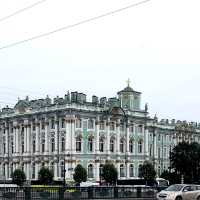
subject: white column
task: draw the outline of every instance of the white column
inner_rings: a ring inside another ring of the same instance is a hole
[[[25,125],[24,128],[24,152],[26,155],[27,151],[27,125]]]
[[[5,152],[7,157],[8,153],[8,127],[6,125],[5,130],[5,137],[6,147],[6,151]]]
[[[39,135],[39,126],[38,121],[35,126],[36,126],[36,142],[35,140],[36,144],[36,154],[38,154],[40,150],[40,146]]]
[[[35,164],[35,175],[36,181],[38,179],[39,165],[39,163],[37,161]]]
[[[70,153],[74,154],[75,152],[75,118],[74,115],[71,121],[71,141],[72,141],[71,143],[72,147],[71,145],[72,152]],[[83,150],[83,145],[82,148]]]
[[[149,133],[147,128],[145,129],[144,138],[144,153],[147,157],[149,154],[149,147],[148,149],[149,145]]]
[[[130,178],[129,174],[130,176],[130,170],[129,172],[130,167],[129,169],[129,163],[127,163],[126,166],[126,178],[129,179]]]
[[[157,130],[156,129],[153,136],[154,138],[153,137],[154,145],[154,153],[153,151],[154,155],[154,158],[157,158],[157,136],[156,138],[157,134]]]
[[[16,154],[19,155],[19,126],[17,126],[16,129]]]
[[[55,120],[55,152],[57,155],[58,149],[59,148],[58,145],[59,145],[58,140],[58,130],[59,122],[57,118]]]
[[[95,165],[95,177],[96,181],[99,181],[100,179],[99,175],[99,171],[100,163],[98,161]]]
[[[45,124],[45,153],[48,154],[49,148],[48,149],[49,141],[49,123],[47,118],[46,117]]]
[[[116,129],[116,153],[119,154],[120,154],[120,120],[117,120]]]
[[[31,151],[31,139],[32,141],[31,136],[31,128],[30,124],[28,124],[27,129],[27,154],[30,155]]]
[[[58,173],[57,162],[58,161],[54,162],[54,179],[57,180],[58,176],[57,171]]]
[[[96,124],[95,122],[96,126],[96,137],[95,146],[95,150],[96,154],[99,154],[99,116],[96,120]]]
[[[14,150],[14,154],[12,155],[16,156],[16,127],[14,127],[13,130],[13,142]]]
[[[30,163],[27,163],[27,180],[30,180],[31,178],[30,174],[31,170],[30,165],[31,167]]]
[[[129,137],[130,133],[129,130],[129,126],[128,123],[126,127],[125,125],[126,131],[126,151],[128,155],[129,153]]]
[[[65,136],[65,152],[66,154],[69,153],[70,149],[70,120],[68,116],[66,116],[65,125],[65,133],[66,131]]]
[[[110,118],[108,117],[106,124],[106,130],[107,128],[106,133],[107,131],[106,136],[107,141],[106,144],[106,149],[107,147],[106,152],[109,156],[110,152]]]

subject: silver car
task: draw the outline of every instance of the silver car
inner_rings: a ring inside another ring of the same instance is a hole
[[[176,184],[172,185],[158,193],[157,194],[157,200],[200,200],[200,185],[180,184]]]

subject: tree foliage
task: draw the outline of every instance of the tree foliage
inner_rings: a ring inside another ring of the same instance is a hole
[[[26,176],[24,172],[25,171],[23,171],[20,169],[16,169],[12,174],[11,176],[12,180],[13,183],[18,185],[20,186],[24,185],[23,184],[26,180]]]
[[[114,165],[110,163],[106,163],[103,167],[102,172],[102,176],[107,183],[112,184],[116,184],[118,176],[118,174],[117,170]]]
[[[81,166],[83,165],[78,164],[75,169],[74,172],[73,178],[76,183],[80,184],[81,182],[85,182],[87,179],[87,172],[85,168],[83,167]]]
[[[38,178],[41,184],[48,184],[52,183],[53,179],[53,172],[47,168],[46,167],[42,167],[39,171],[38,174]]]
[[[185,182],[187,181],[188,183],[192,182],[196,182],[199,180],[200,176],[200,146],[199,144],[194,142],[192,143],[191,143],[184,142],[180,143],[176,146],[173,149],[170,155],[170,159],[172,168],[174,169],[177,174],[182,175],[184,176]]]
[[[181,183],[181,178],[180,173],[179,175],[176,171],[170,172],[166,170],[164,171],[163,172],[160,177],[165,179],[168,180],[170,185],[173,184]]]
[[[139,170],[139,176],[140,178],[144,178],[146,181],[150,181],[155,180],[156,174],[156,172],[153,166],[150,162],[146,161],[141,166]]]

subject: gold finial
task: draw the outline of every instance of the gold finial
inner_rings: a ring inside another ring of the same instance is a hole
[[[130,79],[128,78],[128,80],[126,81],[127,83],[128,88],[130,85]]]

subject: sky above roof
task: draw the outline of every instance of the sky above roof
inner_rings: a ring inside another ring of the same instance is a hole
[[[0,86],[0,106],[15,105],[18,97],[22,99],[29,95],[30,99],[41,98],[48,94],[52,98],[58,95],[63,96],[68,91],[77,91],[85,93],[90,98],[93,94],[100,97],[115,97],[120,90],[127,86],[126,81],[130,77],[130,85],[133,89],[142,93],[142,107],[147,101],[151,117],[155,114],[160,118],[178,119],[192,121],[200,121],[199,113],[200,101],[199,87],[200,83],[200,29],[199,25],[200,14],[199,10],[200,0],[152,0],[111,15],[69,28],[51,35],[1,50],[1,47],[38,35],[83,21],[140,2],[142,0],[75,0],[71,1],[61,0],[51,0],[41,1],[38,5],[5,20],[1,20],[4,17],[37,2],[36,0],[23,0],[17,1],[7,0],[0,2],[0,70],[1,77]]]

